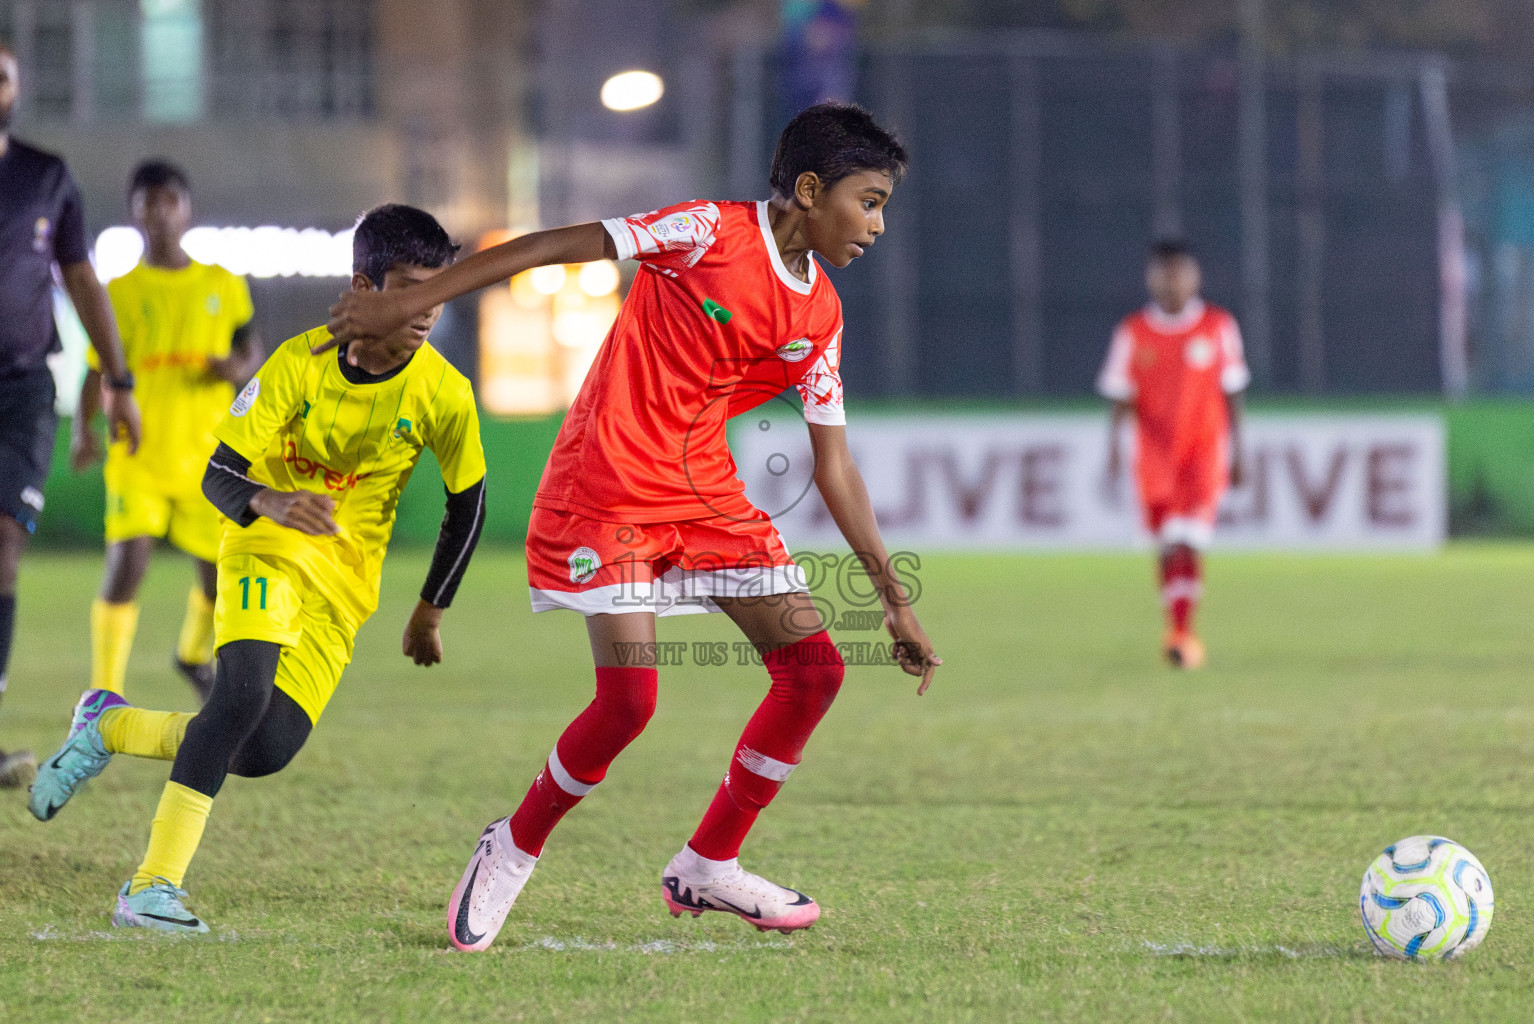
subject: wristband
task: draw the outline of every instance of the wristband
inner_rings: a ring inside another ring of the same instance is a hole
[[[103,377],[104,385],[111,390],[131,391],[135,388],[136,382],[134,374],[130,371],[126,371],[119,377]]]

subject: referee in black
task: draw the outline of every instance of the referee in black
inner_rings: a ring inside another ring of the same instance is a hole
[[[18,562],[44,504],[43,490],[50,466],[58,423],[54,409],[55,385],[45,357],[61,348],[53,314],[51,290],[55,265],[103,367],[103,405],[112,433],[136,449],[140,436],[139,415],[133,396],[134,380],[126,365],[109,299],[90,264],[80,194],[62,159],[13,139],[8,131],[18,95],[18,67],[14,53],[0,41],[0,696],[4,693],[15,620]],[[35,761],[29,752],[0,753],[0,787],[26,786],[35,776]]]

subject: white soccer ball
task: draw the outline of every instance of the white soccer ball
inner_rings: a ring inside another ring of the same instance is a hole
[[[1465,848],[1447,838],[1423,835],[1405,838],[1386,848],[1364,873],[1360,891],[1360,911],[1366,932],[1377,952],[1395,959],[1452,959],[1474,948],[1482,942],[1492,922],[1494,907],[1493,892],[1489,877],[1479,860]]]

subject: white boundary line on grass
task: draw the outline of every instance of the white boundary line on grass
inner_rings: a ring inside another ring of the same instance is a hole
[[[689,941],[661,939],[643,943],[594,942],[578,936],[566,939],[557,939],[552,936],[545,936],[524,944],[521,948],[525,951],[582,952],[637,952],[647,954],[667,954],[689,952],[715,953],[764,949],[792,949],[794,944],[791,940],[764,940],[753,942],[739,941],[720,944],[710,940]]]

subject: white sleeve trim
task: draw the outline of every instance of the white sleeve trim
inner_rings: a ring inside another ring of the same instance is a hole
[[[1135,385],[1129,373],[1133,349],[1133,338],[1131,332],[1121,324],[1115,331],[1103,366],[1097,378],[1096,387],[1099,394],[1111,400],[1125,402],[1132,400],[1136,394]]]
[[[1233,318],[1227,317],[1221,331],[1221,338],[1223,367],[1221,373],[1221,387],[1227,394],[1234,394],[1245,390],[1251,382],[1251,375],[1244,357],[1244,346],[1238,325]]]
[[[845,408],[840,405],[833,406],[825,405],[805,404],[803,411],[803,417],[806,423],[822,425],[844,426],[846,422]]]
[[[803,416],[806,422],[821,425],[845,425],[843,385],[839,374],[840,348],[842,328],[839,324],[837,330],[820,356],[796,387],[804,406]]]
[[[637,243],[628,226],[625,218],[608,218],[601,221],[602,225],[614,242],[617,261],[634,259],[638,252]]]
[[[1221,375],[1221,382],[1222,390],[1229,394],[1239,393],[1247,389],[1251,381],[1251,375],[1249,369],[1242,363],[1225,367]]]

